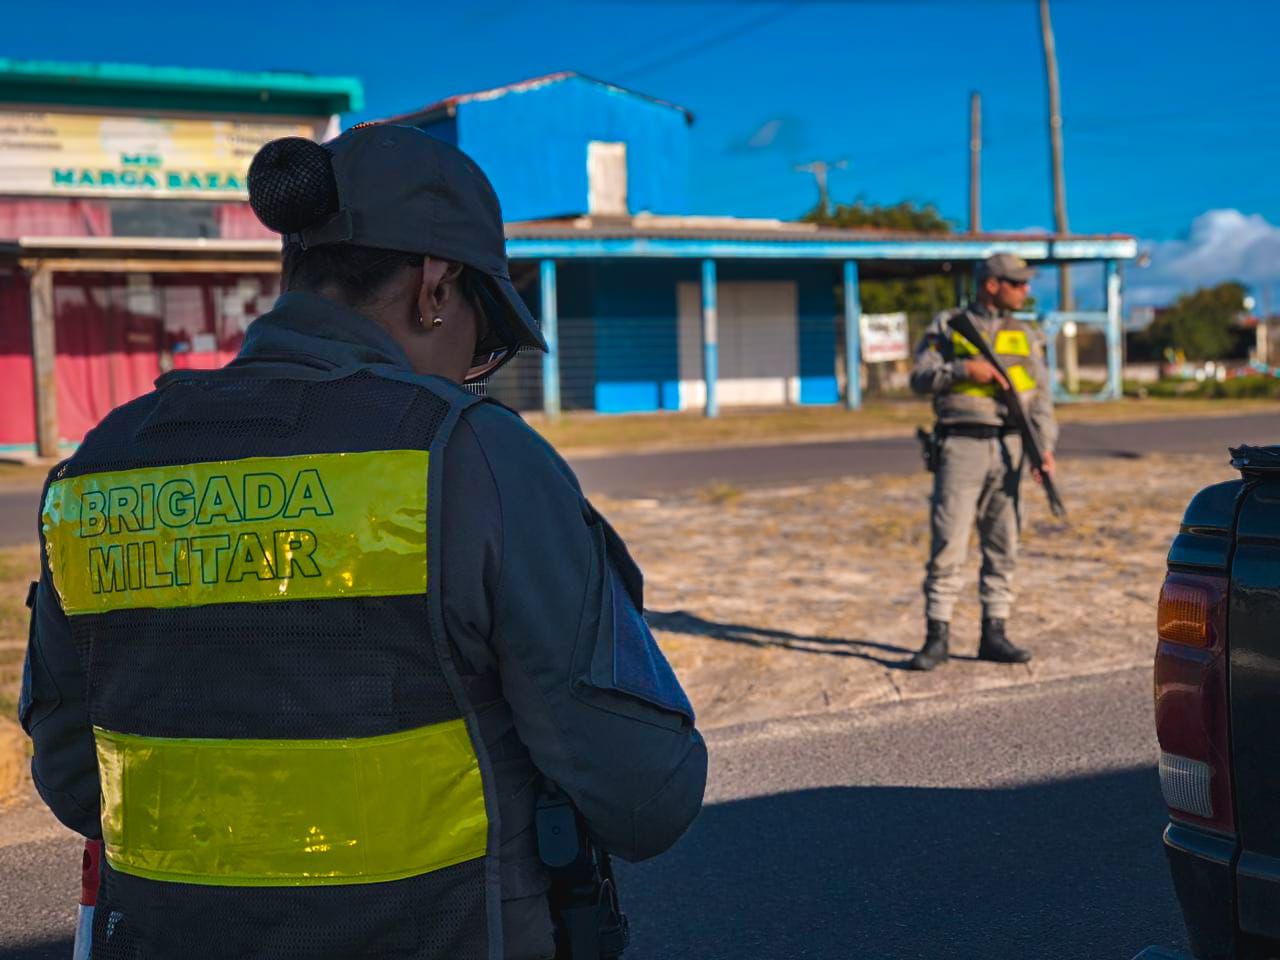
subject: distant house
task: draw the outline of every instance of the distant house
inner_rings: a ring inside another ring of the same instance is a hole
[[[453,96],[389,119],[393,122],[416,126],[463,149],[488,173],[500,197],[507,220],[520,221],[589,215],[626,217],[629,213],[684,214],[689,210],[689,130],[693,114],[681,107],[573,72],[562,72],[479,92]]]
[[[922,235],[820,228],[812,224],[689,215],[696,207],[689,189],[691,113],[683,107],[573,72],[561,72],[483,91],[454,95],[388,119],[413,125],[461,147],[489,173],[504,207],[514,278],[533,308],[540,310],[558,348],[548,359],[515,362],[493,379],[491,393],[521,408],[593,410],[610,413],[750,406],[859,402],[858,279],[947,273],[962,281],[975,261],[1005,249],[1035,261],[1119,259],[1135,256],[1135,242],[1129,237],[1076,237],[1060,241],[1029,235]]]

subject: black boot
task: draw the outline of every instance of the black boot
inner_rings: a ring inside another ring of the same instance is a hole
[[[979,653],[979,659],[1003,663],[1025,663],[1032,658],[1031,652],[1013,645],[1007,638],[1005,632],[1005,620],[995,618],[983,619]]]
[[[924,671],[931,670],[949,660],[949,623],[944,621],[928,620],[926,639],[924,647],[911,658],[910,665],[912,669]]]

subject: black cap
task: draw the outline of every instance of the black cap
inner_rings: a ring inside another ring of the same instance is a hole
[[[461,150],[414,127],[377,123],[359,125],[322,145],[330,154],[339,210],[324,222],[284,237],[307,248],[340,242],[423,255],[461,263],[486,275],[506,312],[513,348],[524,346],[548,350],[537,323],[511,282],[501,210],[495,191],[480,167]]]

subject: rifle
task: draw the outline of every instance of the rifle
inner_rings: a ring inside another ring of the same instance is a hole
[[[551,906],[556,928],[556,960],[612,960],[621,956],[629,944],[629,926],[627,918],[621,911],[611,861],[607,852],[592,843],[579,813],[568,797],[552,783],[537,800],[535,823],[539,855],[551,875]]]
[[[950,326],[973,345],[987,362],[999,372],[1005,384],[1001,389],[1010,418],[1022,437],[1024,450],[1033,467],[1038,471],[1051,511],[1055,517],[1065,518],[1067,511],[1057,491],[1051,476],[1044,468],[1044,454],[1033,428],[1027,419],[1025,412],[1007,371],[985,338],[980,334],[967,314],[961,313],[949,321]]]

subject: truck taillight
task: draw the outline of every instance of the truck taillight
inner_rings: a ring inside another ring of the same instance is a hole
[[[1235,830],[1231,787],[1228,712],[1226,616],[1228,583],[1224,577],[1170,571],[1161,590],[1157,619],[1158,646],[1155,661],[1155,713],[1157,734],[1161,750],[1160,765],[1161,787],[1172,817],[1229,833]]]

